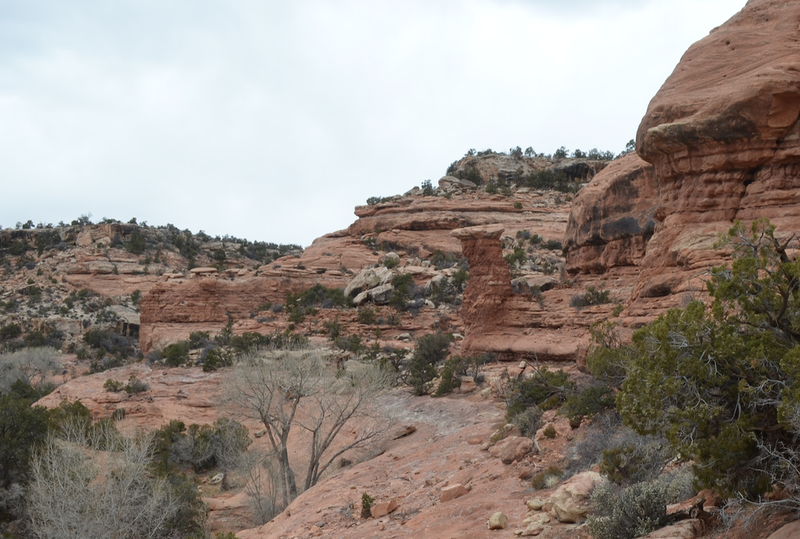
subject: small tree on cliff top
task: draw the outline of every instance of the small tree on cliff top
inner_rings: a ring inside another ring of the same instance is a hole
[[[683,457],[691,459],[699,486],[716,488],[752,499],[759,497],[773,485],[782,485],[794,494],[794,505],[800,505],[800,457],[795,450],[800,434],[800,262],[790,256],[790,240],[777,239],[774,227],[765,220],[756,220],[748,231],[738,221],[721,243],[733,248],[734,262],[730,268],[714,268],[708,288],[714,300],[710,308],[697,300],[681,310],[673,309],[653,323],[634,332],[631,346],[596,349],[589,359],[591,371],[608,375],[621,371],[624,376],[616,403],[626,423],[641,434],[662,434]]]
[[[391,373],[372,365],[353,365],[338,371],[317,350],[285,351],[263,353],[245,358],[234,370],[231,376],[230,399],[247,415],[262,422],[278,469],[277,475],[284,506],[291,502],[298,494],[314,485],[339,456],[352,449],[362,447],[385,431],[385,421],[381,421],[373,409],[375,398],[391,383]],[[294,469],[301,463],[291,461],[288,449],[289,437],[294,430],[309,437],[305,475],[299,483]],[[334,447],[334,442],[348,423],[354,426],[358,422],[356,434]]]

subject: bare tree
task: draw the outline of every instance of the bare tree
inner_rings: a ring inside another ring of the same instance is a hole
[[[240,455],[237,470],[245,481],[245,489],[249,497],[251,510],[254,516],[254,525],[260,526],[266,523],[279,513],[278,486],[278,471],[274,461],[269,454],[257,449],[252,449]]]
[[[40,347],[38,348],[27,348],[10,353],[0,354],[0,393],[7,392],[13,383],[19,380],[37,389],[47,382],[50,375],[58,371],[61,367],[56,360],[57,352],[53,347]]]
[[[150,436],[123,437],[107,429],[87,429],[77,423],[66,427],[61,436],[50,436],[44,445],[32,458],[32,478],[27,499],[33,533],[40,539],[81,539],[90,537],[100,539],[146,539],[166,536],[167,523],[179,511],[179,502],[174,498],[168,485],[164,479],[153,477],[148,468],[152,460],[152,440]],[[95,451],[95,447],[105,447],[107,451]]]
[[[300,492],[316,484],[321,476],[332,464],[336,458],[353,449],[362,447],[385,431],[386,421],[380,421],[372,406],[377,396],[390,385],[392,374],[377,366],[350,362],[341,371],[329,364],[319,350],[273,351],[243,359],[233,371],[231,378],[230,393],[231,401],[246,415],[263,423],[278,470],[278,480],[284,505],[288,505]],[[288,451],[289,436],[294,427],[310,436],[308,461],[304,479],[299,486]],[[359,432],[353,439],[334,448],[333,444],[345,425],[350,421],[358,422]]]

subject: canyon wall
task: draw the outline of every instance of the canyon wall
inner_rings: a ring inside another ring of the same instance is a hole
[[[691,298],[703,297],[710,267],[728,262],[728,252],[712,248],[720,232],[727,230],[735,220],[749,221],[767,216],[784,236],[795,232],[800,224],[800,49],[800,4],[773,0],[751,0],[743,10],[690,48],[650,104],[637,133],[637,155],[615,161],[578,194],[571,213],[566,242],[567,269],[575,274],[602,272],[616,265],[631,265],[638,269],[638,277],[625,314],[641,321],[669,307],[680,306]]]

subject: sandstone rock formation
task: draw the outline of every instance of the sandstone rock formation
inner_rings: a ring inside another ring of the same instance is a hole
[[[551,498],[553,512],[559,522],[573,523],[584,520],[592,508],[591,495],[596,485],[604,481],[601,475],[595,472],[584,472],[574,476],[568,480],[555,491]]]
[[[588,343],[588,327],[595,321],[609,314],[613,305],[601,305],[585,309],[579,313],[568,304],[576,291],[569,287],[548,290],[541,303],[529,294],[515,293],[512,288],[510,271],[504,259],[500,238],[504,230],[500,225],[455,229],[451,234],[460,240],[470,266],[470,279],[464,295],[462,313],[467,335],[461,349],[470,353],[491,352],[503,359],[512,359],[520,357],[543,361],[575,361]]]
[[[578,196],[572,209],[566,242],[567,269],[574,274],[603,272],[613,277],[616,267],[636,267],[638,275],[626,312],[630,325],[641,324],[665,309],[703,295],[709,268],[726,262],[728,253],[712,249],[719,233],[728,229],[736,218],[745,222],[767,216],[786,235],[797,229],[800,207],[797,203],[800,173],[800,44],[797,39],[800,5],[774,0],[751,0],[737,15],[691,47],[650,104],[637,133],[637,154],[652,167],[632,155],[619,160],[600,173]]]
[[[578,193],[572,205],[564,243],[564,250],[567,255],[567,270],[571,272],[600,273],[615,267],[638,265],[645,254],[645,248],[654,231],[655,223],[654,214],[658,193],[658,185],[654,168],[635,154],[631,153],[612,162]]]

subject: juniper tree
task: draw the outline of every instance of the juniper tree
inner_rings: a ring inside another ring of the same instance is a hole
[[[756,220],[748,230],[738,221],[719,244],[733,250],[732,266],[714,268],[707,286],[713,300],[710,306],[696,300],[682,309],[673,309],[648,326],[634,332],[630,346],[598,347],[588,360],[591,371],[622,380],[616,406],[627,424],[639,433],[665,436],[680,455],[693,461],[697,484],[754,499],[765,493],[776,482],[796,495],[800,495],[800,459],[794,450],[800,435],[800,262],[791,256],[794,237],[780,239],[768,220]]]

